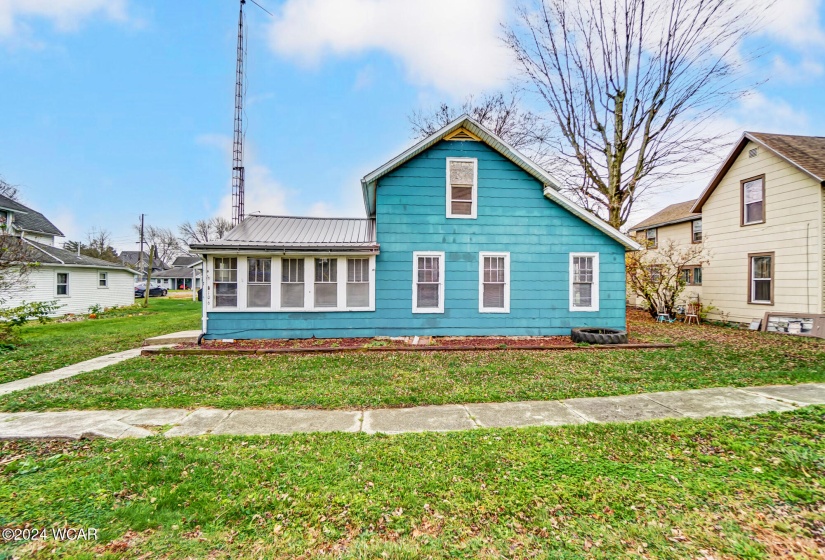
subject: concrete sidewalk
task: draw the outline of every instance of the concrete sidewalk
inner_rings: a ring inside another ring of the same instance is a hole
[[[331,431],[397,434],[411,432],[468,430],[487,427],[553,426],[592,423],[631,422],[669,418],[701,418],[715,416],[744,417],[772,411],[789,411],[801,406],[825,403],[825,384],[802,384],[798,385],[739,388],[720,388],[566,400],[431,406],[357,411],[289,409],[282,410],[154,409],[111,411],[80,411],[0,414],[0,439],[34,439],[101,437],[113,438],[146,437],[159,432],[161,426],[172,427],[164,432],[165,437],[206,435],[257,435]]]
[[[139,357],[141,352],[146,349],[152,349],[167,348],[175,344],[147,346],[101,356],[51,371],[6,383],[0,385],[0,395],[51,383],[91,371],[95,371],[126,360]]]

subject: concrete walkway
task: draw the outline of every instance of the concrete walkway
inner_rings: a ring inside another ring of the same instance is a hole
[[[6,383],[0,385],[0,395],[51,383],[91,371],[102,369],[109,366],[132,358],[139,357],[141,352],[146,349],[156,349],[169,347],[175,344],[167,344],[165,345],[145,346],[102,356],[74,364],[55,370]]]
[[[76,439],[88,437],[124,438],[149,436],[160,432],[160,427],[172,427],[163,433],[167,437],[213,434],[230,435],[259,435],[333,431],[395,434],[409,432],[468,430],[487,427],[553,426],[592,423],[631,422],[669,418],[701,418],[715,416],[744,417],[772,411],[782,412],[813,404],[825,404],[825,384],[802,384],[789,386],[771,386],[740,388],[718,388],[609,397],[571,399],[567,400],[434,406],[356,411],[326,410],[225,410],[201,408],[193,411],[180,409],[148,409],[129,411],[80,411],[0,414],[0,439],[53,438]]]

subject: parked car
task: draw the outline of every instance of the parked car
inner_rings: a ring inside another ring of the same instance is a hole
[[[167,289],[157,285],[150,286],[149,295],[151,297],[167,296]],[[145,296],[146,284],[145,282],[135,284],[135,298],[142,298]]]

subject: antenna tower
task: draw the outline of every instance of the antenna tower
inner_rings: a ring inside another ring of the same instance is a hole
[[[238,225],[244,218],[244,186],[243,143],[244,139],[243,122],[244,78],[244,65],[246,45],[244,39],[244,6],[247,0],[240,0],[238,30],[236,76],[234,125],[233,146],[232,191],[232,226]]]

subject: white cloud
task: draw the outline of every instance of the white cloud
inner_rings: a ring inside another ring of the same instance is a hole
[[[100,15],[114,21],[127,21],[127,0],[0,0],[0,39],[10,39],[21,33],[25,34],[29,33],[28,22],[35,19],[46,19],[59,31],[64,32],[76,30],[83,20]]]
[[[457,97],[476,91],[501,85],[511,73],[514,66],[508,51],[499,38],[508,0],[419,0],[415,2],[388,0],[286,0],[270,29],[270,44],[276,52],[305,64],[318,64],[328,55],[344,57],[375,50],[387,52],[402,63],[410,80],[419,85],[430,86]]]
[[[781,40],[782,44],[798,48],[811,46],[815,45],[821,47],[825,46],[825,31],[821,17],[823,4],[822,0],[778,0],[770,6],[765,14],[761,33],[773,38]],[[741,2],[743,9],[747,11],[753,7],[752,0],[746,0]]]

